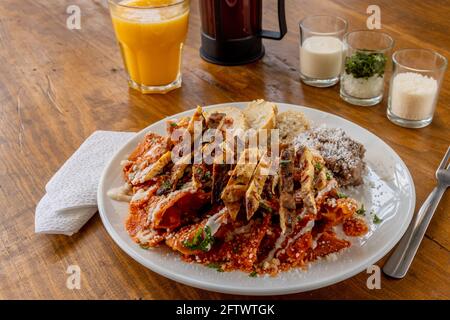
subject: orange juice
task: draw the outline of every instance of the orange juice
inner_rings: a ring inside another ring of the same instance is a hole
[[[161,0],[122,0],[111,6],[111,14],[114,27],[121,50],[127,72],[129,76],[131,86],[143,92],[165,92],[180,86],[181,82],[180,71],[182,47],[186,37],[188,27],[189,7],[189,1]]]

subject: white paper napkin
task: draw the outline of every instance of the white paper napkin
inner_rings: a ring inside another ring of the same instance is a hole
[[[46,193],[36,207],[35,222],[35,233],[72,235],[78,231],[97,211],[97,190],[100,177],[105,166],[118,149],[124,145],[135,133],[125,132],[95,131],[64,164],[49,181],[45,187]]]

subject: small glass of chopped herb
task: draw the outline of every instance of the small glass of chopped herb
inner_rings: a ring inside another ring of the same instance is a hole
[[[345,56],[344,67],[341,76],[341,83],[340,94],[342,99],[354,105],[367,106],[378,104],[383,99],[384,85],[384,76],[386,68],[394,42],[391,36],[383,32],[371,30],[361,30],[348,33],[344,36]]]

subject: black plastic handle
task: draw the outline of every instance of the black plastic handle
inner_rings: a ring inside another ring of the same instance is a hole
[[[263,39],[264,38],[275,40],[281,40],[287,32],[287,28],[285,12],[285,1],[283,0],[278,0],[278,10],[279,32],[275,31],[265,30],[261,30],[260,35]]]

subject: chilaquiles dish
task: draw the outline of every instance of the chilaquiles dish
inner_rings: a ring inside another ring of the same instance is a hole
[[[167,135],[163,136],[149,132],[123,163],[125,186],[109,193],[112,198],[129,201],[129,213],[125,226],[132,239],[144,249],[165,245],[177,252],[188,262],[196,262],[221,271],[241,270],[254,277],[260,274],[276,274],[296,267],[305,268],[310,262],[333,255],[350,246],[350,241],[338,237],[335,231],[336,226],[340,226],[347,237],[361,237],[369,230],[366,222],[357,216],[358,203],[340,192],[339,177],[330,170],[320,152],[308,146],[295,144],[295,137],[311,129],[309,123],[302,113],[289,111],[279,114],[276,104],[259,100],[250,103],[244,110],[232,107],[204,111],[198,106],[192,117],[167,121]]]

